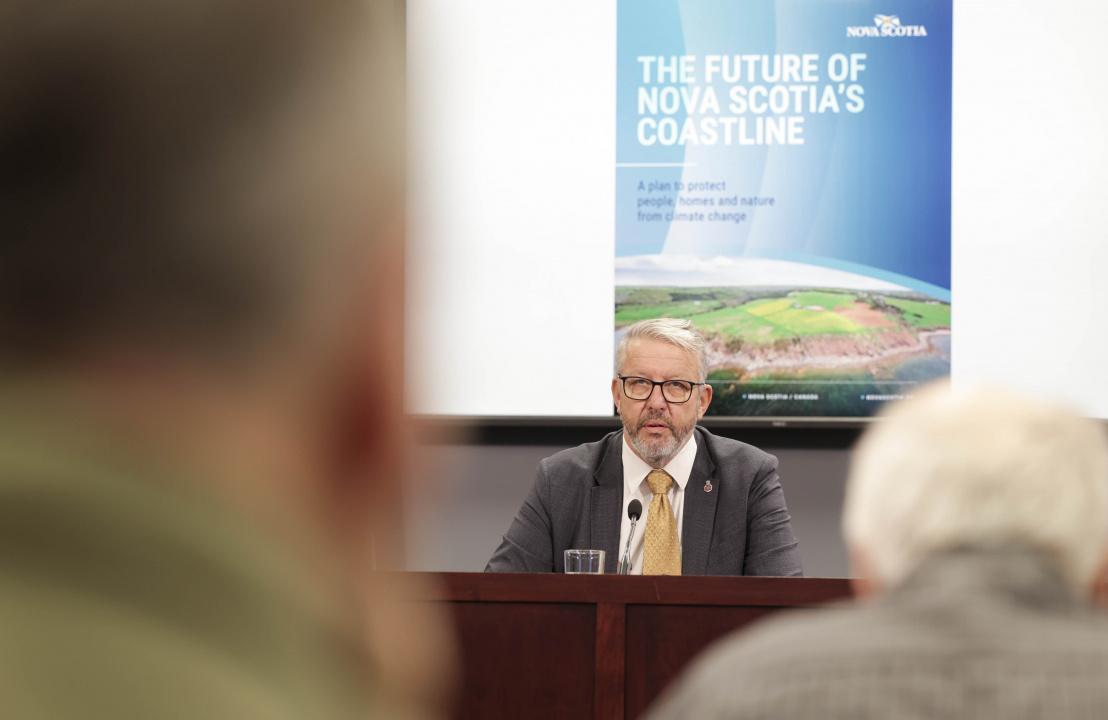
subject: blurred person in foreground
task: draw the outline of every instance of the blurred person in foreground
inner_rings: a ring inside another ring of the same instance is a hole
[[[0,22],[0,718],[347,718],[420,716],[436,699],[445,662],[435,616],[400,601],[405,591],[369,571],[391,557],[405,448],[400,399],[403,117],[402,5],[386,0],[150,0],[30,0],[5,3]]]
[[[724,640],[696,661],[648,716],[653,720],[665,718],[852,718],[1108,718],[1108,618],[1090,604],[1095,589],[1103,579],[1108,533],[1108,454],[1103,427],[1066,409],[997,390],[950,391],[939,385],[895,407],[865,435],[856,452],[848,482],[843,529],[854,567],[859,603],[839,608],[806,611],[778,618]]]

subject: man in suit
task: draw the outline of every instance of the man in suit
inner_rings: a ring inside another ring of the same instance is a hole
[[[896,408],[861,441],[848,482],[843,528],[858,578],[854,583],[861,602],[835,609],[811,610],[777,618],[718,643],[680,678],[649,716],[651,720],[692,717],[713,720],[775,717],[829,720],[867,718],[935,719],[1108,718],[1108,617],[1091,606],[1090,597],[1103,580],[1108,534],[1108,448],[1103,427],[1060,407],[994,390],[948,391],[942,386]]]
[[[630,573],[686,575],[801,575],[801,565],[778,477],[776,458],[744,443],[715,436],[696,425],[710,404],[713,389],[706,383],[707,361],[704,339],[686,319],[650,319],[629,326],[618,344],[611,390],[624,427],[600,440],[555,454],[541,462],[531,491],[485,571],[514,572],[563,572],[566,548],[606,550],[605,572],[616,573],[618,560],[631,536]],[[632,500],[640,500],[644,516],[633,537],[626,509]]]

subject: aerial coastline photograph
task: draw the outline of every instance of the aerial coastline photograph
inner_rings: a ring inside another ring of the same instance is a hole
[[[874,414],[884,402],[910,396],[915,386],[950,374],[951,303],[926,294],[884,282],[836,271],[777,261],[740,259],[713,265],[734,276],[737,267],[755,271],[776,284],[753,283],[700,285],[621,284],[617,267],[614,322],[616,342],[626,326],[644,318],[671,317],[691,320],[708,341],[709,377],[715,396],[707,414],[726,416],[797,416],[854,417]],[[645,279],[690,279],[669,271]],[[693,274],[724,278],[689,267]],[[815,282],[782,282],[790,275],[794,280]],[[637,273],[622,272],[628,280]]]

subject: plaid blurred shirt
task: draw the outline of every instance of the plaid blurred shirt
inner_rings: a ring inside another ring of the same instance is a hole
[[[1003,550],[957,550],[928,558],[903,584],[870,602],[831,609],[803,611],[780,616],[724,640],[701,657],[648,714],[649,720],[747,718],[854,720],[872,718],[923,719],[960,718],[1017,720],[1025,718],[1108,718],[1108,617],[1075,596],[1052,565],[1044,557],[1020,547]]]

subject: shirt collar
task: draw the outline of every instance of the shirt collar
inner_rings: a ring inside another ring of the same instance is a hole
[[[625,493],[630,496],[644,481],[647,475],[654,469],[638,456],[629,445],[625,433],[621,433],[623,442],[622,457],[624,473]],[[696,434],[694,430],[682,449],[662,469],[671,475],[678,486],[683,491],[690,477],[697,451]]]

